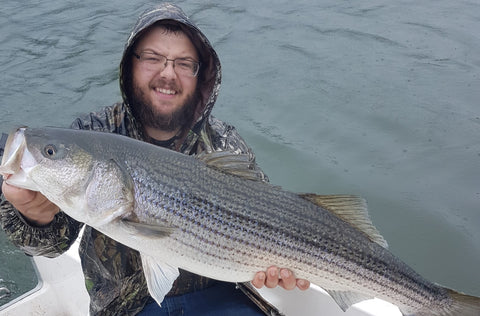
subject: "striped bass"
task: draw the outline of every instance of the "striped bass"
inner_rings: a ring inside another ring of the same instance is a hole
[[[8,139],[0,171],[9,184],[41,192],[67,214],[141,253],[143,267],[150,293],[160,304],[178,275],[178,268],[219,280],[234,282],[251,281],[256,273],[274,265],[291,269],[297,278],[306,279],[326,290],[343,310],[360,301],[375,297],[391,302],[399,307],[403,315],[480,316],[480,298],[462,294],[428,281],[388,251],[385,241],[369,220],[364,200],[353,196],[341,196],[299,195],[258,180],[254,171],[250,170],[248,158],[228,153],[201,154],[197,157],[188,156],[143,142],[114,134],[53,128],[20,128],[11,133]]]

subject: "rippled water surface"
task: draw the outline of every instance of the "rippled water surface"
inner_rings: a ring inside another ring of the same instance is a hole
[[[293,191],[329,194],[350,192],[367,198],[372,219],[389,242],[390,250],[432,281],[480,296],[480,140],[480,18],[480,4],[475,1],[377,1],[359,2],[331,0],[310,1],[209,1],[184,1],[178,2],[206,34],[217,49],[223,65],[223,86],[213,114],[235,125],[257,154],[259,163],[274,183]],[[31,1],[27,4],[21,1],[3,0],[0,10],[0,74],[0,131],[7,132],[14,126],[68,126],[76,116],[120,100],[117,77],[117,67],[125,40],[137,16],[145,9],[145,5],[129,1]],[[11,297],[31,286],[33,281],[18,276],[28,274],[23,266],[26,259],[0,236],[0,286],[11,289]]]

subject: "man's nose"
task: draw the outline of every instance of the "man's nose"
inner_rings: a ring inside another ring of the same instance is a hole
[[[167,77],[175,77],[176,75],[175,69],[174,66],[174,61],[172,60],[167,59],[165,63],[165,65],[163,69],[160,73],[162,76]]]

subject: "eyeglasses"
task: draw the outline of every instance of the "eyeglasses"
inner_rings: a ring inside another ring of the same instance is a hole
[[[168,61],[172,61],[175,72],[180,76],[184,76],[193,77],[197,76],[200,68],[200,63],[190,59],[183,58],[173,59],[169,59],[162,55],[152,52],[142,52],[138,54],[133,52],[132,54],[143,64],[150,70],[162,71],[166,68]]]

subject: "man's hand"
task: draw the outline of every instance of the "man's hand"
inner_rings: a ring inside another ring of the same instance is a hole
[[[3,181],[2,187],[2,191],[6,199],[30,222],[35,225],[41,226],[49,224],[54,218],[55,214],[59,212],[59,207],[51,202],[43,195],[39,192],[27,190],[10,185]]]
[[[301,290],[306,290],[310,287],[310,282],[306,280],[302,279],[296,279],[293,273],[288,269],[280,269],[275,266],[271,266],[265,271],[257,272],[252,282],[251,282],[255,287],[259,289],[265,286],[268,288],[273,288],[279,286],[287,290],[293,290],[296,286]]]

